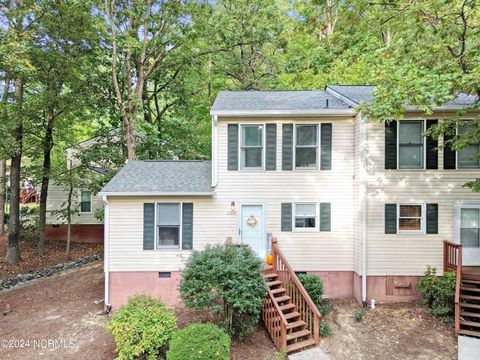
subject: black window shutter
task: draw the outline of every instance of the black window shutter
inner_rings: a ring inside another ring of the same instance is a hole
[[[429,169],[438,169],[438,141],[431,136],[427,136],[426,141],[426,168]],[[438,120],[427,120],[426,123],[426,130],[429,130],[430,128],[438,123]]]
[[[283,124],[282,127],[282,170],[293,170],[293,124]]]
[[[144,220],[143,249],[146,250],[154,250],[155,228],[155,212],[154,203],[144,203]]]
[[[320,166],[321,170],[331,170],[332,150],[332,123],[322,123],[321,126],[321,164]]]
[[[238,124],[228,124],[228,170],[234,171],[238,169],[238,147],[239,135],[238,137],[239,128]]]
[[[397,169],[397,121],[393,120],[385,124],[385,169]]]
[[[193,203],[183,203],[182,206],[182,249],[189,250],[193,248]]]
[[[276,124],[266,124],[266,170],[276,170],[276,151],[277,133],[277,129]]]
[[[427,204],[426,207],[426,233],[429,234],[438,234],[438,204]]]
[[[329,203],[320,203],[320,231],[324,231],[328,232],[331,231],[331,204]]]
[[[385,233],[388,234],[396,234],[397,232],[397,204],[385,204]]]
[[[444,137],[444,169],[456,169],[456,152],[453,150],[448,142],[454,139],[455,135],[445,134]]]
[[[282,203],[281,206],[281,231],[292,231],[292,203]]]

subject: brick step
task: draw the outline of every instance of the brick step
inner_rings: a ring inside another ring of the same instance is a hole
[[[290,310],[296,308],[296,305],[294,304],[288,303],[290,304],[287,304],[279,306],[280,310],[283,312],[287,310]]]
[[[274,280],[274,281],[269,282],[268,281],[267,286],[270,288],[274,286],[277,286],[282,284],[282,282],[278,280]]]
[[[270,290],[273,295],[284,293],[286,293],[286,289],[284,288],[276,288],[278,289],[274,289]]]
[[[462,302],[461,304],[460,302],[460,307],[471,308],[480,309],[480,305],[476,304],[474,304]]]
[[[292,298],[291,297],[287,295],[283,295],[285,296],[275,297],[274,296],[274,300],[278,303],[288,301]]]
[[[291,353],[309,347],[316,345],[316,341],[313,339],[308,339],[306,340],[287,345],[287,353]]]
[[[469,317],[480,318],[480,313],[470,312],[460,312],[460,316],[465,316]]]
[[[468,295],[461,294],[460,297],[461,299],[472,300],[479,300],[480,302],[480,296]]]
[[[311,331],[305,329],[299,331],[293,332],[289,334],[287,334],[286,339],[288,341],[296,339],[301,337],[308,336],[311,334]]]
[[[461,326],[462,325],[474,327],[480,327],[480,323],[479,322],[469,321],[460,321]]]
[[[299,312],[295,311],[293,311],[293,312],[285,314],[284,313],[284,317],[288,320],[298,317],[300,317],[301,314]]]
[[[306,325],[306,322],[302,321],[303,320],[300,320],[296,321],[293,322],[289,323],[288,322],[287,329],[291,329],[299,327]]]
[[[480,337],[480,332],[473,331],[469,330],[460,329],[459,332],[459,334],[467,335],[476,337]]]

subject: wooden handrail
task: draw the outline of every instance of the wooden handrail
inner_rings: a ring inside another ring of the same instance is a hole
[[[321,314],[303,286],[288,262],[278,247],[278,243],[276,238],[273,238],[272,245],[273,269],[278,274],[278,278],[282,283],[292,301],[296,306],[301,315],[302,320],[306,323],[306,326],[311,332],[315,341],[319,344],[320,336],[320,322]]]
[[[458,244],[445,240],[444,241],[444,250],[443,254],[444,258],[443,265],[443,272],[456,272],[455,298],[455,331],[458,336],[460,328],[460,294],[462,274],[462,245]]]
[[[288,322],[283,313],[280,309],[278,303],[274,300],[274,296],[270,290],[268,290],[267,295],[267,299],[264,300],[262,312],[262,319],[267,328],[267,330],[271,336],[274,343],[277,349],[282,350],[286,350],[287,346],[287,342],[286,338],[287,334],[287,328]]]

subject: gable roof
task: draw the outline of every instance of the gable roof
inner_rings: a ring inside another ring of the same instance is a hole
[[[216,98],[211,110],[211,115],[226,116],[296,115],[340,114],[353,114],[353,108],[347,103],[324,90],[274,90],[270,91],[221,91]]]
[[[179,196],[185,195],[196,196],[210,196],[214,194],[211,184],[211,161],[197,161],[193,160],[177,161],[160,161],[146,160],[144,161],[134,160],[128,162],[104,187],[98,195],[119,196],[139,196],[146,195]]]

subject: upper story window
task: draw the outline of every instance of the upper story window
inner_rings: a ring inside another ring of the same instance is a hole
[[[319,149],[318,132],[318,125],[306,125],[303,124],[299,125],[295,125],[295,169],[318,169],[318,155]]]
[[[241,169],[263,169],[263,150],[264,146],[263,125],[241,125],[241,145],[240,143],[241,150]]]
[[[92,211],[92,195],[91,191],[83,190],[82,189],[80,196],[80,213],[91,213]]]
[[[318,216],[317,211],[318,207],[316,203],[295,203],[294,222],[294,226],[296,230],[313,229],[317,229],[317,220]]]
[[[398,142],[398,169],[424,169],[424,139],[423,135],[424,129],[424,120],[410,120],[406,121],[399,121]]]
[[[181,226],[181,203],[157,203],[157,210],[156,222],[157,232],[157,248],[180,248]]]
[[[479,141],[474,143],[470,143],[465,146],[462,150],[457,152],[457,168],[462,169],[476,168],[480,168],[480,159],[478,158],[480,151],[480,145]],[[458,129],[458,135],[466,135],[472,131],[472,124],[459,124]]]

